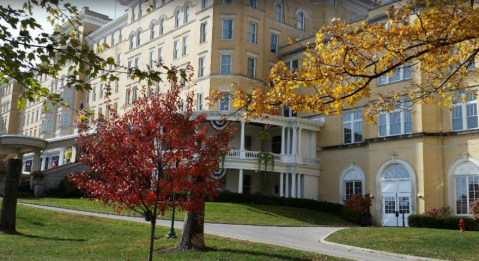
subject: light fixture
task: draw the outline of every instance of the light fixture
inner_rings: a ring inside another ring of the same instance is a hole
[[[419,193],[418,192],[417,197],[422,199],[424,197]]]

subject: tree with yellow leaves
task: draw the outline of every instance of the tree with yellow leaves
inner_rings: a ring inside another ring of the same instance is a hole
[[[411,104],[439,102],[445,106],[452,104],[452,97],[459,92],[464,92],[468,85],[465,81],[477,75],[478,71],[473,61],[479,58],[479,15],[478,0],[411,0],[394,2],[386,12],[387,22],[375,23],[365,21],[354,24],[345,24],[337,19],[317,32],[315,42],[307,45],[302,66],[292,72],[282,61],[275,65],[271,70],[267,84],[254,86],[250,89],[240,87],[235,90],[233,97],[236,108],[248,107],[246,116],[259,117],[266,114],[278,114],[281,106],[291,107],[295,111],[328,114],[339,113],[347,106],[355,106],[358,101],[371,96],[371,85],[384,77],[391,76],[398,70],[416,71],[416,79],[404,88],[380,94],[378,100],[370,105],[364,116],[373,122],[377,111],[390,110],[396,105],[400,98],[408,100]],[[219,98],[221,93],[212,93],[212,100]]]

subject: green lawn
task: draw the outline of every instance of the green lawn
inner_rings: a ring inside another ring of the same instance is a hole
[[[478,260],[479,256],[477,250],[479,243],[479,232],[468,232],[462,233],[457,230],[447,230],[414,228],[352,228],[338,231],[327,238],[326,240],[332,242],[377,250],[424,257],[452,260]]]
[[[17,214],[17,231],[22,234],[13,236],[0,234],[0,260],[27,260],[31,261],[46,260],[50,261],[63,260],[146,260],[148,251],[149,233],[149,225],[139,223],[99,218],[88,216],[63,213],[23,206],[19,206]],[[275,246],[230,239],[207,235],[205,242],[214,250],[204,253],[172,254],[159,254],[155,256],[155,260],[305,260],[343,260],[322,255],[291,249]],[[168,240],[162,237],[155,241],[155,249],[166,249],[176,245],[177,239]],[[156,235],[165,235],[168,229],[159,227]]]
[[[206,205],[205,216],[206,222],[244,224],[287,226],[316,226],[320,225],[335,226],[348,226],[352,224],[332,214],[317,211],[288,207],[259,205],[233,204],[227,203],[212,203],[208,202]],[[86,199],[70,199],[48,198],[40,198],[38,199],[21,199],[18,201],[54,206],[108,213],[114,213],[113,208],[104,206],[100,202],[90,201]],[[175,220],[183,220],[184,216],[184,212],[177,212]],[[121,214],[132,215],[138,215],[137,213],[126,211]],[[166,211],[165,218],[171,219],[171,213]]]

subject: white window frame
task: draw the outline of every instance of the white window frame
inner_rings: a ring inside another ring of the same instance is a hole
[[[258,0],[250,0],[250,4],[249,6],[255,9],[258,9],[259,7],[259,5]]]
[[[355,12],[351,12],[351,22],[353,22],[357,21],[357,13]]]
[[[153,60],[154,50],[150,50],[149,55],[149,63],[150,71],[153,67],[153,63],[154,64]]]
[[[229,111],[230,109],[230,93],[226,94],[219,100],[219,105],[218,107],[219,111]]]
[[[154,23],[153,22],[150,28],[150,40],[153,40],[155,37],[155,33],[156,27],[155,29],[156,24]]]
[[[390,112],[386,113],[381,113],[378,118],[378,136],[381,137],[397,136],[399,135],[410,134],[413,132],[412,115],[412,109],[409,103],[405,103],[401,102],[400,107]],[[399,117],[399,122],[395,124],[400,124],[400,133],[396,134],[391,134],[391,130],[392,120],[393,117]],[[407,125],[410,121],[411,129],[410,131],[406,130]],[[385,128],[385,133],[383,136],[381,133],[381,128]]]
[[[186,36],[183,36],[182,47],[182,56],[184,56],[188,55],[188,35],[184,35]]]
[[[189,22],[190,11],[190,7],[188,6],[186,6],[184,12],[184,21],[183,23],[185,24]]]
[[[63,127],[69,127],[70,125],[70,113],[64,113],[63,117],[62,126]]]
[[[254,22],[250,21],[248,25],[248,43],[257,44],[257,32],[258,24]],[[255,27],[254,28],[254,32],[251,32],[251,26]],[[251,35],[252,37],[254,39],[251,39]]]
[[[451,111],[451,118],[450,122],[451,126],[451,131],[461,131],[465,130],[478,129],[478,122],[477,99],[471,92],[467,94],[461,94],[455,98],[456,103]],[[462,118],[462,129],[454,129],[454,119],[460,119]],[[476,122],[476,127],[469,127],[468,118],[475,118]],[[467,98],[467,101],[465,102],[462,101],[461,98]],[[455,117],[459,112],[461,113],[460,117]],[[468,113],[472,113],[471,117]]]
[[[305,30],[305,16],[304,12],[298,12],[297,17],[297,29],[304,30]]]
[[[353,182],[353,193],[350,195],[355,194],[357,194],[364,195],[366,191],[365,176],[364,172],[363,171],[360,167],[353,163],[343,169],[340,175],[339,184],[339,193],[340,191],[339,200],[339,204],[343,204],[347,197],[347,193],[346,189],[347,187],[347,183]],[[361,182],[361,193],[356,193],[356,188],[355,183],[359,183],[357,182]]]
[[[274,20],[277,22],[282,23],[283,8],[282,5],[278,4],[276,4],[275,7],[275,13]],[[278,10],[278,6],[279,8],[279,13]]]
[[[165,19],[161,18],[163,19],[160,19],[159,28],[159,34],[162,35],[165,33]]]
[[[208,42],[207,41],[207,22],[203,22],[202,24],[201,22],[200,29],[200,44]]]
[[[221,54],[220,57],[220,74],[223,75],[231,75],[232,63],[232,54]],[[229,64],[223,64],[223,58],[227,56],[231,57],[230,58],[230,60]],[[228,65],[229,67],[228,72],[224,71],[223,69],[223,65]]]
[[[363,142],[363,133],[362,122],[363,118],[362,115],[362,111],[354,111],[352,112],[344,113],[343,116],[343,125],[342,130],[343,144],[351,144]],[[346,142],[346,138],[345,127],[346,124],[350,124],[350,129],[351,133],[348,135],[351,135],[350,142]],[[355,133],[359,131],[356,129],[360,129],[361,139],[362,140],[356,140],[356,136]],[[357,126],[358,124],[359,122],[359,126]]]
[[[278,54],[279,50],[279,34],[275,33],[276,32],[271,32],[271,42],[270,49],[271,53],[276,54]],[[274,52],[273,51],[273,36],[276,36],[276,40]]]
[[[393,75],[391,77],[388,75],[384,75],[380,77],[378,81],[378,85],[384,85],[411,79],[412,75],[412,67],[409,63],[405,63],[397,68]],[[394,77],[398,77],[395,80]],[[410,71],[409,72],[409,73],[406,72]]]
[[[201,8],[203,9],[207,7],[208,7],[208,0],[202,0],[201,4]]]
[[[175,28],[179,27],[181,23],[181,21],[180,10],[179,10],[175,12]]]
[[[173,48],[174,46],[173,55],[173,60],[175,60],[179,59],[180,48],[179,45],[179,39],[175,39],[177,40],[174,40],[174,44]]]
[[[233,36],[234,20],[231,18],[227,18],[229,19],[222,19],[222,27],[221,40],[233,40]],[[227,21],[231,21],[231,28],[225,29],[225,22]],[[225,31],[225,30],[229,32],[230,32],[230,38],[226,38]]]
[[[247,76],[251,78],[256,78],[257,59],[256,57],[248,56],[247,65]],[[250,67],[250,60],[253,60],[253,67],[251,68]],[[252,75],[250,75],[250,69],[253,69],[252,70]]]
[[[204,56],[200,57],[199,56],[198,65],[198,69],[199,67],[198,74],[198,78],[200,78],[205,77],[205,73],[206,69],[205,62],[206,57]]]
[[[200,111],[204,109],[204,103],[203,105],[204,100],[203,93],[197,93],[197,109]]]

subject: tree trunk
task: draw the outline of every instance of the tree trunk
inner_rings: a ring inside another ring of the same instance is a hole
[[[16,212],[18,192],[19,185],[22,166],[22,159],[9,159],[7,169],[6,180],[3,200],[1,212],[0,223],[0,232],[8,234],[16,234]]]
[[[201,211],[197,212],[192,212],[190,211],[186,212],[183,229],[183,232],[180,240],[176,246],[177,249],[185,251],[188,250],[192,250],[201,251],[205,250],[204,235],[204,214],[205,204],[203,199],[201,202],[202,206],[201,207]],[[190,198],[191,191],[188,196]]]
[[[148,260],[151,261],[153,260],[153,256],[154,242],[155,233],[156,225],[156,216],[153,216],[151,222],[151,226],[150,241],[149,252],[149,256]]]

